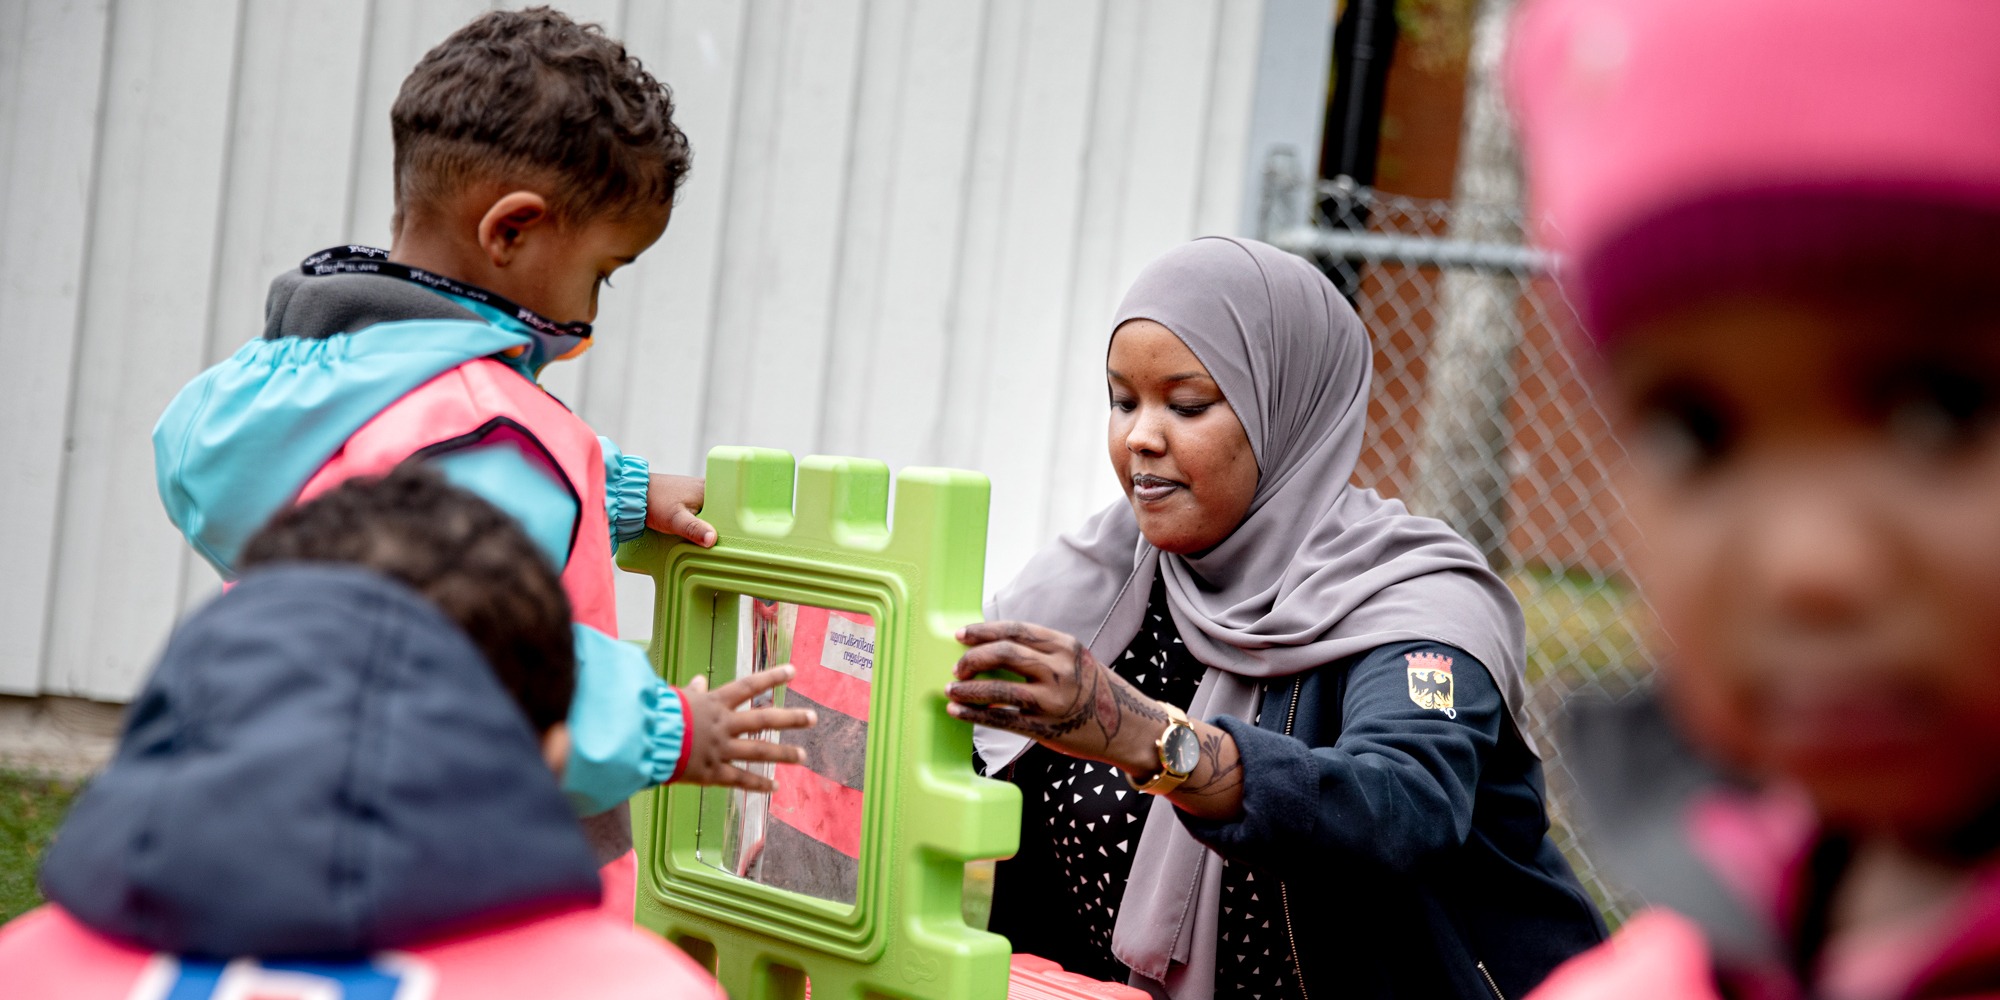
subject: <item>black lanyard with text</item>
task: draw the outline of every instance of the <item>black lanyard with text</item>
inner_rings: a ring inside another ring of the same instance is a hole
[[[500,295],[437,273],[390,261],[386,250],[360,245],[347,245],[328,249],[310,256],[301,263],[301,272],[310,276],[338,274],[372,274],[399,279],[486,305],[509,315],[530,329],[542,343],[542,359],[547,360],[566,356],[592,337],[592,325],[585,322],[560,323],[549,319]]]

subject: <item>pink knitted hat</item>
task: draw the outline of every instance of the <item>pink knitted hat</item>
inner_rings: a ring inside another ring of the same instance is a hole
[[[1632,323],[1696,296],[1809,280],[1843,281],[1882,263],[1944,270],[1955,280],[2000,282],[2000,0],[1529,0],[1515,24],[1507,82],[1521,133],[1539,242],[1562,255],[1562,277],[1590,338],[1601,345]]]

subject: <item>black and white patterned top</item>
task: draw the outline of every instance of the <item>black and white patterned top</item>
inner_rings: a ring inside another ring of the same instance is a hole
[[[1125,982],[1129,971],[1111,952],[1112,929],[1152,797],[1131,789],[1122,772],[1111,765],[1077,759],[1037,746],[1023,756],[1012,776],[1024,795],[1023,853],[1033,850],[1037,833],[1046,840],[1048,863],[1031,870],[1055,884],[1003,886],[1008,895],[1038,897],[1045,903],[1036,919],[1046,922],[1035,937],[1039,953],[1070,970],[1102,980]],[[1245,865],[1224,862],[1215,996],[1258,998],[1291,997],[1298,993],[1276,882]],[[1142,629],[1112,667],[1149,697],[1187,708],[1206,668],[1187,651],[1168,612],[1163,581],[1156,577]]]

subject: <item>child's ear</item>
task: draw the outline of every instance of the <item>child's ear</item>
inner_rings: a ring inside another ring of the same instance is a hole
[[[498,198],[479,221],[478,239],[495,267],[504,267],[511,263],[533,233],[550,221],[549,209],[546,199],[540,194],[525,190],[516,190]]]
[[[566,722],[558,722],[542,736],[542,751],[544,760],[559,780],[563,776],[570,751],[570,736]]]

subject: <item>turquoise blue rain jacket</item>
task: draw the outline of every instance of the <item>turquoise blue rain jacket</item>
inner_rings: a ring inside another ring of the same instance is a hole
[[[530,349],[512,364],[530,380],[546,358],[535,331],[489,305],[381,275],[347,274],[312,276],[294,272],[279,276],[269,294],[265,333],[192,381],[171,402],[154,429],[156,480],[168,516],[201,555],[228,580],[244,544],[272,514],[287,506],[348,437],[398,398],[460,364],[522,346]],[[569,718],[572,748],[563,786],[580,815],[600,813],[677,774],[684,730],[681,698],[656,677],[640,648],[577,625],[577,690]],[[576,501],[549,472],[506,444],[460,449],[433,461],[445,476],[513,515],[560,570],[567,557]],[[603,440],[613,544],[634,538],[644,529],[648,464]]]

